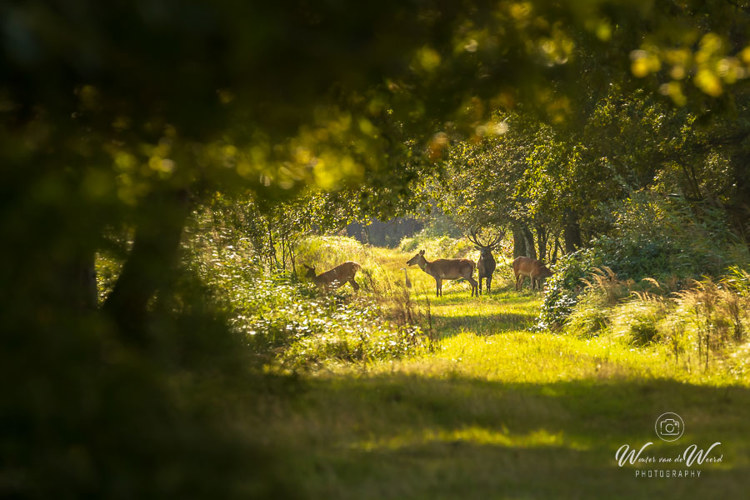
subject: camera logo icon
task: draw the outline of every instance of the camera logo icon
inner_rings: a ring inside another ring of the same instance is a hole
[[[683,435],[684,431],[684,422],[680,416],[673,412],[666,412],[658,417],[655,424],[655,430],[658,437],[663,440],[669,442],[675,441]]]

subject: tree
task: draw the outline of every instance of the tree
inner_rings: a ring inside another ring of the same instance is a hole
[[[176,381],[231,357],[217,354],[203,365],[211,346],[235,346],[213,326],[218,321],[179,272],[178,244],[190,209],[218,192],[251,192],[254,199],[271,208],[311,185],[331,192],[357,186],[356,204],[365,211],[392,212],[408,203],[411,181],[433,174],[453,134],[476,140],[501,125],[491,119],[491,112],[534,109],[558,126],[570,120],[584,69],[592,80],[622,79],[632,71],[653,91],[662,87],[673,101],[729,107],[746,61],[747,12],[727,2],[648,2],[387,0],[353,6],[336,0],[276,2],[225,0],[182,2],[176,0],[134,1],[53,0],[3,3],[0,48],[0,229],[3,245],[0,255],[0,322],[7,342],[0,379],[25,382],[4,395],[3,413],[13,425],[2,426],[12,470],[21,470],[30,488],[72,450],[88,450],[93,462],[117,467],[121,457],[103,453],[96,443],[97,432],[127,452],[134,475],[145,481],[152,466],[161,479],[175,474],[140,458],[146,454],[119,423],[147,422],[169,460],[189,460],[189,437],[211,428],[204,443],[221,441],[219,419],[202,427],[201,396],[185,397]],[[111,233],[133,232],[122,273],[102,309],[97,311],[92,288],[92,261]],[[35,496],[102,496],[102,490],[73,483],[82,475],[64,474]],[[562,178],[565,171],[544,150],[534,157],[534,168]],[[737,168],[736,177],[744,182],[729,196],[737,205],[747,192],[746,171]],[[748,156],[743,142],[725,156],[736,166]],[[31,357],[41,359],[33,374],[19,362]],[[193,462],[181,475],[200,483],[191,472],[207,464]],[[233,468],[209,460],[218,477]],[[43,388],[39,401],[28,399],[28,388]],[[155,496],[139,493],[105,490],[113,496]],[[115,479],[100,479],[112,489],[123,483]],[[570,142],[572,154],[583,153],[576,142]],[[509,181],[517,178],[518,171],[508,170]],[[591,164],[575,161],[564,168]]]

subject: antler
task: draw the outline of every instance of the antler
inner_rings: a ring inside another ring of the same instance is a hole
[[[474,230],[471,230],[469,235],[466,236],[469,240],[471,242],[478,246],[484,246],[479,241],[477,236],[478,232],[476,229],[472,229]]]
[[[488,246],[492,248],[496,247],[500,242],[504,236],[504,232],[502,231],[500,231],[500,232],[494,240]]]
[[[482,243],[478,236],[479,230],[473,229],[467,237],[469,241],[480,247],[493,248],[497,246],[504,236],[504,232],[500,231],[496,238],[490,242],[486,243]]]

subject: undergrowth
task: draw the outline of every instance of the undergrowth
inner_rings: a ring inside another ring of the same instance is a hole
[[[372,361],[398,358],[432,349],[434,340],[422,307],[413,301],[403,285],[394,281],[389,272],[372,257],[370,249],[351,239],[340,237],[308,237],[298,251],[299,261],[317,265],[322,271],[346,260],[357,260],[363,267],[354,279],[361,285],[357,294],[347,285],[327,293],[307,281],[302,281],[293,275],[277,274],[265,277],[252,263],[248,253],[218,248],[210,238],[203,235],[202,244],[190,246],[186,257],[192,269],[214,294],[213,298],[224,311],[233,330],[243,335],[251,352],[262,365],[285,371],[320,369],[340,363],[357,363],[364,367]]]
[[[746,347],[750,325],[750,274],[737,267],[729,269],[726,275],[718,280],[707,277],[677,291],[667,283],[662,283],[652,278],[647,278],[638,283],[631,280],[619,280],[610,268],[596,269],[587,278],[581,281],[583,288],[565,323],[564,332],[578,336],[607,335],[633,346],[666,345],[675,360],[683,363],[686,369],[707,371],[714,367],[739,375],[745,374],[748,358]]]

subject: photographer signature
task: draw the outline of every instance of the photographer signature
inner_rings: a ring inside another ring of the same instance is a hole
[[[633,449],[627,444],[621,446],[617,451],[615,455],[619,468],[629,463],[633,465],[637,463],[653,463],[657,462],[664,463],[680,463],[690,467],[694,464],[700,465],[706,463],[719,463],[723,461],[723,454],[719,456],[710,456],[711,452],[722,442],[716,442],[706,449],[700,449],[696,444],[692,444],[685,449],[683,453],[674,457],[660,457],[657,461],[657,458],[652,456],[642,456],[645,449],[654,444],[651,442],[646,442],[639,450]]]

